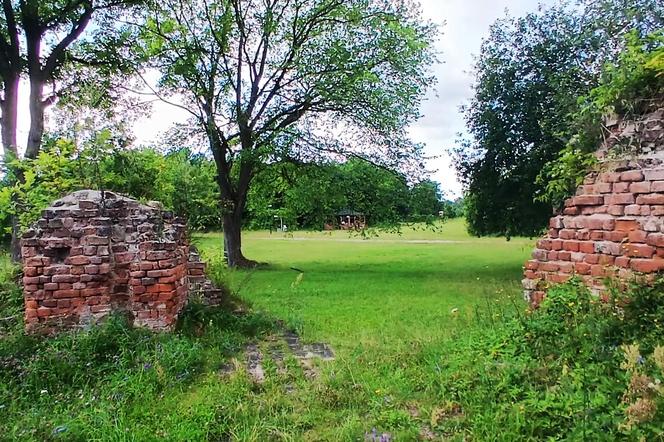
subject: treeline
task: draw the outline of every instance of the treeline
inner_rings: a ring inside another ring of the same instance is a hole
[[[277,216],[290,226],[319,229],[327,222],[334,221],[335,214],[345,209],[365,214],[370,225],[389,225],[401,222],[417,222],[430,221],[440,216],[451,218],[462,216],[463,206],[461,200],[451,201],[443,199],[438,182],[427,180],[410,186],[404,177],[360,159],[352,159],[343,163],[297,165],[289,163],[276,164],[265,167],[255,179],[247,204],[247,221],[249,226],[255,228],[268,228]]]
[[[102,131],[82,149],[72,141],[60,138],[49,138],[37,158],[16,161],[5,171],[0,186],[0,226],[6,241],[11,233],[11,215],[16,214],[23,229],[35,221],[43,208],[59,197],[79,189],[90,188],[114,191],[145,201],[159,201],[168,209],[186,218],[191,229],[199,231],[222,229],[222,211],[214,161],[205,155],[186,149],[171,149],[165,153],[153,148],[130,149],[119,145],[109,131]],[[382,225],[410,221],[430,221],[443,213],[446,218],[462,216],[462,203],[443,200],[438,183],[428,180],[410,186],[405,178],[363,160],[354,159],[344,163],[308,164],[281,163],[264,166],[257,174],[248,197],[245,225],[250,228],[270,228],[278,218],[291,228],[321,229],[340,210],[348,209],[365,213],[370,225]],[[16,180],[12,173],[22,174],[22,180]]]

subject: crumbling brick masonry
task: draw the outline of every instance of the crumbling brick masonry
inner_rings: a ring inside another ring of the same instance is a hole
[[[96,322],[112,312],[121,312],[127,315],[135,325],[157,330],[170,330],[187,300],[189,268],[199,280],[204,270],[204,263],[189,263],[189,247],[183,222],[155,205],[143,205],[132,199],[110,192],[82,190],[56,201],[42,213],[42,217],[22,238],[26,330],[31,331],[81,327]]]
[[[551,218],[548,234],[538,242],[531,259],[525,264],[523,285],[525,297],[535,306],[540,303],[550,285],[567,281],[574,275],[579,277],[599,295],[605,288],[604,283],[607,277],[616,277],[623,281],[631,279],[636,275],[643,275],[647,278],[664,269],[664,109],[659,109],[636,121],[615,121],[609,126],[610,134],[597,155],[601,162],[598,170],[588,174],[574,196],[566,201],[563,212]]]

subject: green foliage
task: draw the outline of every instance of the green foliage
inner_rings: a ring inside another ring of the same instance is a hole
[[[272,266],[260,270],[240,271],[225,268],[220,258],[221,238],[217,233],[199,236],[200,249],[211,259],[212,275],[252,302],[253,309],[215,309],[191,302],[173,334],[154,334],[129,328],[119,316],[101,327],[46,339],[13,332],[0,338],[0,427],[8,439],[112,440],[122,438],[128,428],[141,440],[155,437],[178,440],[270,440],[277,433],[281,439],[354,440],[388,432],[396,440],[416,440],[424,436],[454,440],[656,440],[664,422],[664,402],[656,380],[661,378],[664,301],[662,280],[649,287],[636,284],[602,302],[577,281],[553,288],[537,311],[524,311],[516,281],[531,243],[522,239],[469,238],[459,220],[444,224],[441,232],[407,230],[404,239],[446,239],[446,244],[415,244],[391,234],[389,240],[349,242],[343,233],[300,233],[310,241],[267,241],[265,232],[249,232],[244,242],[259,259],[274,257]],[[265,382],[255,382],[244,372],[243,346],[250,340],[265,356],[275,349],[273,314],[298,331],[305,342],[330,342],[337,359],[305,366],[287,355],[279,365],[264,356]]]
[[[265,168],[256,176],[248,197],[246,220],[252,228],[268,228],[280,219],[289,227],[320,229],[327,223],[337,222],[335,214],[343,210],[351,210],[365,214],[370,225],[394,225],[401,222],[430,220],[436,218],[442,207],[440,191],[436,182],[426,180],[411,186],[407,184],[405,177],[359,159],[354,159],[344,163],[306,164],[276,164]],[[448,214],[455,218],[456,211],[451,209]]]
[[[5,330],[12,329],[20,326],[22,320],[23,302],[22,292],[18,283],[20,275],[19,268],[12,263],[6,254],[0,252],[0,337]]]
[[[416,184],[410,189],[408,206],[409,218],[417,220],[422,220],[431,219],[438,216],[438,212],[444,209],[441,202],[442,196],[438,183],[430,180],[426,180]],[[454,215],[454,211],[450,211],[448,215]]]
[[[584,152],[570,144],[560,152],[558,158],[550,162],[545,164],[542,170],[536,179],[536,183],[543,188],[543,194],[536,196],[537,200],[549,203],[555,207],[561,207],[565,199],[574,193],[579,185],[581,185],[585,176],[597,163],[597,159],[593,153]]]
[[[281,162],[306,163],[327,161],[331,159],[360,157],[414,175],[422,170],[422,147],[409,139],[405,128],[419,117],[418,108],[421,99],[434,80],[429,69],[435,58],[432,42],[437,29],[422,19],[420,11],[410,0],[385,1],[377,0],[266,2],[253,3],[245,10],[238,2],[212,1],[202,7],[195,2],[167,0],[151,3],[148,20],[136,29],[136,51],[144,55],[147,66],[159,71],[158,92],[161,97],[178,96],[192,117],[188,132],[204,140],[215,160],[223,207],[227,258],[230,266],[248,266],[253,264],[241,254],[241,232],[253,179],[271,165]],[[277,213],[255,203],[252,209],[262,224]],[[298,216],[310,217],[309,207],[300,207]],[[295,217],[297,213],[282,210],[282,216]],[[300,205],[304,200],[293,195],[293,203]]]
[[[538,310],[526,313],[514,312],[496,322],[488,323],[486,317],[466,336],[460,335],[451,348],[452,353],[441,354],[440,363],[444,363],[440,381],[443,394],[459,402],[466,414],[463,425],[475,439],[489,438],[499,427],[505,440],[527,437],[535,440],[584,439],[601,435],[605,439],[651,440],[656,439],[664,419],[664,401],[661,396],[656,401],[656,412],[637,424],[630,419],[630,374],[624,370],[623,344],[650,342],[645,351],[653,352],[653,343],[661,344],[664,339],[662,327],[662,280],[652,286],[634,285],[631,290],[603,303],[578,281],[553,288]],[[651,381],[662,374],[655,370]],[[639,365],[646,360],[639,355]]]
[[[221,226],[221,214],[219,190],[215,180],[216,176],[216,170],[213,161],[200,154],[194,154],[185,148],[168,153],[165,157],[165,167],[162,171],[163,180],[167,182],[168,186],[165,192],[170,198],[158,194],[155,199],[161,200],[176,213],[186,217],[190,229],[199,231],[204,230],[219,230]]]
[[[65,140],[55,140],[48,143],[35,159],[15,160],[9,165],[8,170],[10,176],[5,179],[5,183],[14,183],[0,188],[0,220],[7,234],[11,232],[10,221],[10,215],[16,215],[23,230],[38,218],[42,210],[54,200],[72,191],[82,188],[81,164],[74,160],[76,153],[76,148],[74,144]],[[16,174],[21,174],[23,179],[19,181],[11,178]]]
[[[573,194],[576,188],[596,163],[593,153],[599,145],[602,134],[602,117],[608,114],[617,114],[625,118],[635,117],[647,110],[649,105],[660,100],[664,95],[664,66],[661,61],[664,50],[664,34],[660,31],[641,38],[634,29],[626,36],[626,48],[620,55],[616,63],[610,63],[605,66],[599,85],[578,100],[580,108],[571,116],[570,127],[577,132],[572,135],[566,147],[561,150],[557,158],[545,164],[535,182],[543,189],[536,199],[559,207],[566,198]]]
[[[213,162],[201,155],[192,154],[188,149],[177,150],[164,154],[152,149],[127,149],[105,129],[97,133],[81,147],[66,139],[49,139],[37,158],[11,162],[8,173],[0,184],[0,223],[6,236],[11,232],[10,216],[17,213],[21,228],[25,229],[39,217],[42,210],[55,200],[73,191],[88,188],[115,191],[143,201],[157,200],[162,202],[166,208],[188,219],[190,227],[195,230],[220,229],[219,193],[215,183],[215,168]],[[13,175],[19,173],[24,177],[22,181],[12,179]]]
[[[85,331],[69,332],[49,337],[25,335],[20,327],[16,327],[7,334],[0,333],[0,413],[3,417],[1,425],[6,438],[30,440],[85,440],[91,437],[107,439],[113,431],[125,431],[119,422],[142,414],[149,423],[154,417],[152,412],[165,396],[183,394],[194,382],[205,382],[204,371],[217,369],[239,351],[246,342],[271,331],[275,323],[269,318],[253,312],[239,317],[219,308],[204,307],[193,303],[181,313],[178,331],[171,333],[155,333],[130,327],[123,316],[111,316],[102,323]],[[175,432],[172,437],[181,441],[190,437]],[[70,418],[77,413],[79,418]]]
[[[627,35],[625,49],[620,55],[616,63],[607,65],[604,70],[601,83],[598,87],[591,91],[588,97],[584,99],[586,108],[584,111],[597,114],[611,112],[627,117],[638,115],[644,112],[652,100],[660,100],[664,94],[664,31],[660,31],[641,37],[636,31],[632,31]]]
[[[465,202],[463,198],[458,198],[454,200],[443,200],[441,208],[443,212],[443,217],[449,219],[459,218],[465,216]]]
[[[7,235],[10,231],[10,215],[18,212],[21,227],[25,228],[37,219],[41,211],[54,200],[72,191],[87,188],[115,191],[143,201],[159,200],[165,207],[186,218],[192,231],[219,230],[221,226],[220,196],[216,181],[216,167],[211,159],[185,148],[163,153],[149,148],[133,149],[125,148],[123,140],[103,129],[89,138],[80,149],[65,139],[48,140],[43,152],[34,160],[19,161],[12,164],[25,175],[25,182],[8,185],[10,177],[0,186],[0,223]],[[289,227],[321,229],[326,222],[334,221],[337,211],[349,208],[366,213],[372,225],[393,225],[400,222],[434,219],[442,207],[437,183],[426,181],[409,187],[403,177],[361,160],[353,160],[346,163],[337,163],[298,165],[288,163],[269,165],[258,174],[248,197],[246,220],[252,228],[275,227],[275,216],[281,217]],[[448,203],[447,217],[458,216],[456,205]]]

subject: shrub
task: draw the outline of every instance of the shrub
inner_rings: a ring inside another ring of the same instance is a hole
[[[602,302],[579,281],[574,281],[552,288],[538,310],[523,314],[519,310],[502,321],[487,323],[483,320],[469,329],[462,329],[453,340],[444,345],[438,358],[430,358],[440,374],[437,392],[440,396],[459,403],[464,418],[436,424],[439,431],[459,431],[459,425],[476,440],[493,439],[498,427],[503,439],[566,440],[586,440],[590,438],[656,440],[664,423],[664,394],[657,381],[662,375],[654,362],[664,357],[664,349],[656,346],[664,343],[661,322],[664,318],[664,280],[648,286],[633,283],[623,294],[615,288],[608,302]],[[638,344],[638,375],[654,384],[644,393],[635,394],[635,372],[625,369],[625,346]]]

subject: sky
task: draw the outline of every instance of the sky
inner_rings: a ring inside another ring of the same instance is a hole
[[[408,130],[412,139],[425,145],[425,153],[429,158],[427,168],[432,171],[432,178],[441,184],[441,188],[448,197],[460,196],[462,189],[456,178],[447,149],[454,146],[458,133],[464,133],[465,126],[459,107],[472,97],[472,77],[470,73],[474,56],[478,55],[482,39],[487,36],[490,25],[509,10],[510,15],[520,16],[537,9],[538,0],[420,0],[424,18],[440,26],[441,33],[435,47],[439,54],[440,63],[432,68],[438,82],[429,92],[421,108],[422,118]],[[188,116],[186,112],[164,103],[155,103],[151,114],[139,119],[134,126],[137,144],[151,144],[174,123],[184,121]],[[28,113],[26,100],[21,100],[19,135],[22,139],[27,136]],[[556,0],[549,0],[544,3],[550,3]]]

